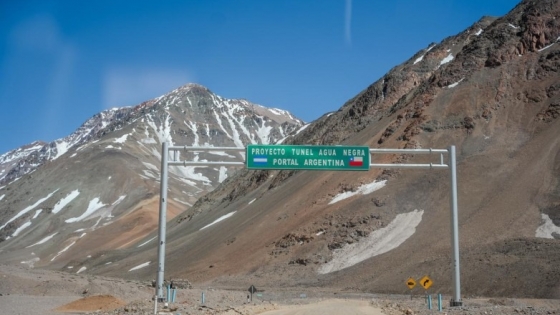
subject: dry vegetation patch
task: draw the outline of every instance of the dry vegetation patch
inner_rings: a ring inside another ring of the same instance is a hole
[[[104,311],[113,310],[128,305],[125,301],[114,297],[110,295],[97,295],[93,296],[85,297],[62,306],[56,309],[56,311],[65,312],[75,312]]]

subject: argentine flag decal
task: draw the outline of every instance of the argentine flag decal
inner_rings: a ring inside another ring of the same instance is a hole
[[[267,156],[261,155],[257,156],[254,156],[253,159],[253,163],[259,165],[266,165],[267,163]]]

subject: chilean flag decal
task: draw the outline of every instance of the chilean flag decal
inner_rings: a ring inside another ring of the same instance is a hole
[[[349,165],[352,166],[363,166],[363,158],[361,157],[350,157]]]

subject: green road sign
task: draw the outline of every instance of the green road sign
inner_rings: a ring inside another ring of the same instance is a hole
[[[248,169],[300,170],[328,170],[351,171],[369,171],[370,159],[369,147],[365,146],[323,146],[301,145],[248,145],[246,155],[246,165]]]

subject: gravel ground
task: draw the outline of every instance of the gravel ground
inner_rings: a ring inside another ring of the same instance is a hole
[[[260,314],[266,315],[268,311],[288,309],[294,310],[293,306],[303,306],[299,309],[295,308],[298,314],[304,315],[315,314],[317,309],[321,309],[321,304],[326,301],[341,301],[340,305],[352,300],[357,304],[367,301],[373,312],[377,309],[386,315],[414,315],[447,314],[490,315],[508,315],[512,314],[545,315],[560,314],[560,300],[489,299],[478,298],[474,299],[463,299],[464,306],[450,308],[448,300],[443,303],[441,312],[438,311],[437,300],[433,302],[432,309],[428,309],[425,297],[415,297],[411,300],[406,296],[385,296],[377,295],[373,297],[370,295],[350,294],[346,297],[336,299],[332,298],[332,294],[325,293],[325,298],[289,298],[277,301],[255,300],[250,303],[244,302],[239,299],[232,298],[233,295],[240,295],[244,292],[236,292],[216,290],[215,295],[220,297],[221,301],[201,305],[199,301],[187,302],[179,299],[177,303],[170,303],[168,311],[172,314],[229,314],[249,315]],[[107,312],[90,314],[120,315],[125,314],[153,314],[154,305],[152,301],[137,301],[122,308]],[[305,305],[316,305],[316,308],[302,307]],[[331,314],[326,312],[322,314]]]
[[[261,288],[253,296],[253,301],[247,302],[247,290],[202,287],[196,287],[185,289],[178,289],[175,303],[170,303],[165,310],[160,302],[158,310],[169,314],[210,315],[251,315],[280,310],[297,310],[297,314],[318,314],[317,310],[324,308],[325,302],[359,306],[361,310],[352,314],[376,314],[376,309],[387,315],[467,314],[472,315],[497,315],[514,314],[545,315],[560,314],[560,300],[515,299],[505,298],[463,298],[464,307],[449,308],[449,296],[444,296],[443,308],[441,314],[437,308],[437,297],[433,294],[433,309],[429,310],[424,296],[391,295],[384,295],[344,292],[320,288]],[[95,314],[99,315],[146,314],[154,314],[153,289],[151,283],[36,269],[32,269],[16,266],[0,266],[0,314],[50,315],[59,314]],[[363,311],[364,301],[370,308]],[[206,298],[202,304],[202,292]]]
[[[560,314],[560,300],[532,300],[498,299],[463,299],[463,307],[449,307],[449,301],[445,301],[442,306],[442,311],[438,312],[437,299],[432,306],[432,310],[429,310],[426,302],[424,298],[419,298],[411,301],[406,299],[397,301],[393,300],[373,300],[372,305],[382,308],[383,312],[387,315],[406,314],[424,315],[433,314],[457,314],[480,315],[499,315],[522,314],[541,315],[556,314]]]
[[[55,308],[80,298],[79,296],[40,296],[18,295],[4,295],[0,297],[0,314],[10,315],[8,314],[17,315],[60,315],[61,313],[53,311]],[[70,311],[65,314],[72,314]]]

